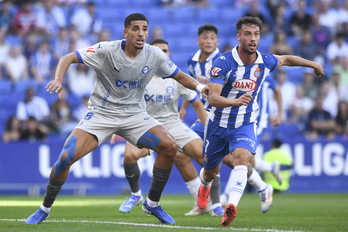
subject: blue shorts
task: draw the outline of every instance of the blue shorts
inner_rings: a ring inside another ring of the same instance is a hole
[[[204,140],[204,127],[201,121],[196,121],[198,122],[193,123],[190,128],[197,134],[201,137],[202,140]]]
[[[220,165],[224,157],[233,151],[237,148],[244,148],[248,150],[254,155],[256,151],[256,128],[255,123],[246,124],[234,129],[230,128],[224,128],[219,126],[215,123],[209,120],[206,130],[204,144],[203,167],[206,169],[213,169]]]

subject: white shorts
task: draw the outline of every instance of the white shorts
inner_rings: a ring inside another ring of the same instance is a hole
[[[183,123],[180,121],[178,121],[173,124],[169,125],[171,126],[164,125],[169,131],[172,136],[174,137],[178,146],[178,151],[182,153],[183,153],[183,149],[185,146],[186,145],[193,140],[198,138],[201,139],[197,134]]]
[[[134,114],[136,115],[126,117],[114,116],[107,115],[91,110],[89,110],[84,119],[82,119],[76,127],[96,136],[98,140],[98,146],[113,134],[117,134],[136,146],[138,141],[147,131],[156,126],[161,124],[156,120],[149,116],[146,111],[139,113]]]

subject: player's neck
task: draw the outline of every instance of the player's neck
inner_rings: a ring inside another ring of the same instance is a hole
[[[257,53],[255,53],[251,54],[246,52],[240,47],[242,46],[238,46],[238,47],[237,51],[240,58],[244,65],[249,65],[254,64],[255,60],[256,62],[257,57]]]
[[[142,50],[143,49],[138,49],[136,48],[128,42],[127,44],[127,41],[126,41],[124,49],[125,54],[131,59],[134,59]]]
[[[202,62],[200,63],[206,62],[207,58],[213,53],[209,53],[201,51],[201,53],[199,58],[199,62]]]

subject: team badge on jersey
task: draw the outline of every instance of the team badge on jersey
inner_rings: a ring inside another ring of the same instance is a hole
[[[174,92],[174,88],[172,86],[168,86],[166,89],[166,92],[170,94],[172,94]]]
[[[232,83],[232,87],[237,90],[240,91],[246,92],[250,92],[256,89],[258,83],[253,80],[247,79],[241,79]]]
[[[213,77],[214,76],[219,76],[218,73],[221,69],[217,67],[213,67],[215,68],[211,71]]]
[[[149,67],[148,66],[144,66],[142,70],[142,73],[145,74],[149,72]]]
[[[254,70],[254,75],[256,78],[260,77],[261,73],[260,68],[256,68],[255,72]]]
[[[203,159],[204,163],[208,164],[206,163],[208,163],[208,159],[206,154],[205,153]]]
[[[96,53],[95,49],[93,48],[95,47],[90,47],[86,49],[86,53]]]

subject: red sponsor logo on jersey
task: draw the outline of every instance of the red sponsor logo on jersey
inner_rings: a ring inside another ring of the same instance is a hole
[[[205,84],[205,85],[209,83],[209,77],[204,76],[200,75],[196,77],[197,81],[201,84]]]
[[[215,67],[214,68],[212,71],[212,76],[218,76],[218,74],[217,73],[222,69]]]
[[[90,47],[86,49],[86,52],[89,53],[96,53],[95,49],[92,47]]]
[[[237,90],[240,91],[246,92],[250,92],[256,89],[258,83],[253,80],[247,79],[241,79],[232,83],[232,87]]]

